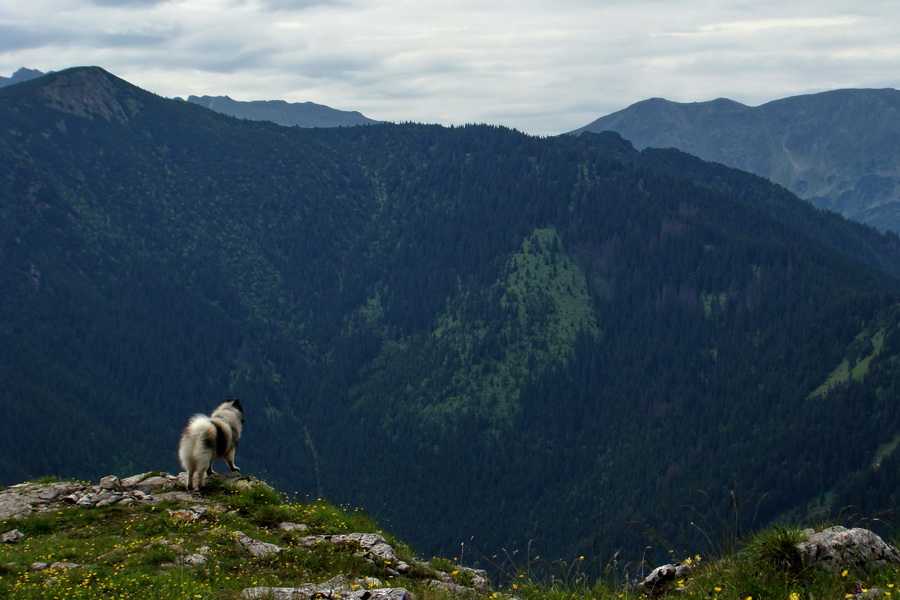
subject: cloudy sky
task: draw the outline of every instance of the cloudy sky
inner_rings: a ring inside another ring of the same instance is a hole
[[[896,0],[553,0],[0,0],[0,75],[10,76],[21,65],[45,71],[95,64],[143,88],[163,96],[228,95],[237,100],[280,99],[294,102],[311,101],[385,120],[450,124],[495,123],[541,136],[564,132],[652,96],[687,102],[728,97],[752,106],[787,96],[848,87],[900,87],[900,3]]]

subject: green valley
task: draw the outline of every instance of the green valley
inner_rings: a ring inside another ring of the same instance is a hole
[[[160,98],[95,67],[63,71],[0,89],[0,404],[0,484],[53,474],[94,480],[109,473],[177,470],[176,440],[188,418],[230,397],[241,397],[247,420],[237,461],[244,470],[285,490],[360,507],[423,553],[453,555],[461,546],[477,567],[499,553],[608,557],[618,550],[636,561],[646,550],[648,528],[676,544],[704,545],[686,507],[705,497],[726,503],[733,493],[760,504],[752,516],[761,525],[787,515],[799,521],[828,493],[834,515],[851,503],[872,514],[893,507],[900,469],[893,442],[900,428],[900,239],[814,208],[759,177],[670,150],[637,150],[615,133],[539,138],[494,126],[443,127],[410,123],[310,130],[233,119],[193,104]]]

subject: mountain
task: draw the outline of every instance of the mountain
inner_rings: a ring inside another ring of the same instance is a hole
[[[0,76],[0,88],[36,78],[45,74],[36,70],[35,70],[22,67],[15,72],[11,77],[6,77]]]
[[[882,230],[900,231],[900,108],[900,91],[892,89],[846,89],[776,100],[754,108],[726,99],[695,103],[678,103],[656,98],[637,103],[625,109],[601,118],[571,133],[616,131],[639,147],[674,147],[707,160],[718,162],[763,176],[785,187],[818,207],[829,209]]]
[[[62,71],[0,90],[0,381],[0,484],[57,473],[94,481],[104,474],[177,470],[176,439],[190,416],[238,396],[247,415],[236,463],[284,490],[363,508],[426,555],[453,554],[469,564],[495,564],[505,548],[511,557],[601,555],[640,559],[649,541],[629,523],[639,522],[673,544],[706,544],[689,504],[710,514],[751,501],[758,523],[856,504],[869,512],[892,507],[898,476],[900,357],[900,239],[816,208],[762,178],[674,150],[637,150],[615,133],[537,138],[496,126],[449,128],[413,124],[310,129],[233,119],[188,102],[160,98],[93,66]],[[652,537],[650,554],[669,548]]]
[[[380,122],[366,117],[357,111],[342,111],[311,102],[297,103],[290,103],[280,100],[243,102],[234,100],[227,96],[198,96],[190,95],[187,101],[227,115],[243,119],[259,121],[269,121],[285,126],[314,127],[342,127],[375,124]],[[43,76],[43,72],[22,67],[9,78],[0,76],[0,88]]]
[[[188,101],[224,114],[244,119],[259,121],[269,121],[285,126],[314,127],[340,127],[375,124],[379,122],[368,118],[356,111],[343,111],[310,102],[298,103],[290,103],[280,100],[242,102],[233,100],[227,96],[198,96],[190,95]]]

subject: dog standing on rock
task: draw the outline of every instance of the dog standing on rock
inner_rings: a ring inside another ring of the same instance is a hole
[[[209,416],[197,414],[192,417],[182,433],[178,451],[180,462],[187,474],[186,488],[191,491],[194,481],[194,475],[197,474],[197,490],[202,487],[205,475],[213,475],[212,464],[217,460],[224,459],[232,471],[241,471],[234,463],[234,454],[239,441],[244,421],[243,410],[239,400],[235,398],[220,404]]]

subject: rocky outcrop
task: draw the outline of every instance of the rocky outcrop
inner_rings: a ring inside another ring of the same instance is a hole
[[[201,494],[188,492],[184,488],[184,473],[177,476],[166,473],[146,473],[122,479],[115,476],[104,477],[96,484],[76,482],[24,483],[0,490],[0,521],[24,518],[36,513],[55,510],[62,506],[74,506],[89,509],[115,505],[156,505],[166,500],[179,501],[178,507],[167,509],[168,514],[175,519],[186,522],[216,520],[216,515],[229,511],[226,507],[216,504]],[[401,560],[384,536],[376,533],[356,533],[307,535],[311,527],[305,523],[283,522],[277,525],[278,531],[290,537],[290,546],[312,549],[319,544],[330,544],[378,566],[389,577],[406,576],[420,581],[425,587],[439,591],[449,596],[463,596],[488,589],[489,582],[485,571],[456,566],[453,574],[432,567],[430,563],[416,559]],[[343,575],[322,583],[308,583],[295,587],[261,587],[244,589],[242,598],[303,600],[309,598],[334,598],[368,600],[405,600],[414,598],[409,591],[400,587],[388,587],[380,580],[373,577],[351,581]],[[277,560],[283,548],[278,545],[253,538],[241,531],[232,531],[231,535],[236,544],[256,560]],[[164,567],[189,567],[202,565],[216,558],[205,546],[193,555],[181,554],[174,563],[166,563]],[[48,563],[36,562],[29,569],[33,571],[85,568],[89,566],[72,563]],[[267,485],[238,473],[224,473],[214,477],[231,480],[235,486]],[[26,537],[14,529],[0,535],[3,543],[17,543]],[[164,539],[156,542],[181,551],[181,546],[172,541]]]
[[[362,600],[411,600],[415,597],[405,588],[388,588],[377,578],[360,579],[353,582],[344,575],[340,575],[328,581],[320,584],[305,584],[298,587],[257,587],[244,589],[240,597],[247,600],[309,600],[314,599],[335,600],[339,599]]]
[[[97,67],[86,67],[78,69],[71,69],[49,78],[45,84],[37,90],[36,94],[50,107],[63,112],[91,119],[97,117],[109,121],[113,120],[123,123],[138,112],[140,105],[134,98],[118,99],[115,87],[111,81],[112,75]]]
[[[877,535],[870,530],[859,528],[848,529],[837,525],[817,532],[811,529],[804,530],[804,540],[796,545],[805,565],[835,572],[846,570],[867,570],[892,565],[900,565],[900,552],[885,542]]]
[[[112,504],[157,504],[165,500],[191,501],[194,497],[180,488],[178,477],[164,473],[146,473],[122,479],[114,476],[105,477],[96,485],[76,482],[26,483],[11,486],[0,492],[0,520],[15,518],[23,518],[37,512],[52,510],[60,505],[71,504],[83,507],[100,507]]]

